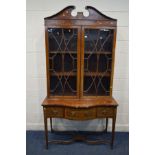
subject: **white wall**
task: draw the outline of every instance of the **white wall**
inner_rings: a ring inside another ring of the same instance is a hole
[[[27,91],[26,89],[27,95],[27,130],[43,130],[43,116],[41,104],[43,100],[46,95],[46,82],[45,59],[45,53],[44,30],[44,17],[46,17],[56,13],[65,7],[69,5],[75,5],[78,11],[82,11],[87,4],[94,7],[103,13],[107,15],[117,19],[118,21],[117,39],[116,46],[115,71],[114,74],[114,82],[113,95],[119,104],[116,125],[116,131],[128,131],[129,115],[129,107],[128,74],[128,57],[129,53],[128,40],[129,36],[128,31],[129,22],[128,21],[128,0],[87,0],[83,1],[71,0],[27,0],[27,37],[26,35],[27,45],[26,49],[27,53]],[[82,122],[77,122],[66,120],[58,119],[54,119],[54,128],[61,130],[71,129],[76,130],[80,129],[83,130],[101,130],[104,123],[104,120],[97,120]],[[112,122],[109,122],[109,130]]]

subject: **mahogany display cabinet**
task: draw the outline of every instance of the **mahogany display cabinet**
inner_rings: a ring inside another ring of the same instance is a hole
[[[69,6],[56,14],[44,19],[45,23],[46,60],[47,84],[47,96],[42,103],[44,116],[45,134],[46,149],[48,147],[48,143],[52,142],[55,143],[61,143],[68,144],[74,141],[78,141],[82,140],[90,144],[103,143],[110,143],[113,148],[115,130],[116,114],[118,104],[112,96],[114,65],[115,50],[116,36],[117,20],[104,15],[93,7],[89,6],[84,7],[89,14],[86,18],[82,12],[78,12],[76,16],[72,16],[72,11],[76,8],[73,6]],[[98,118],[106,120],[106,127],[103,131],[107,131],[108,123],[108,119],[112,119],[112,131],[110,141],[100,140],[89,140],[83,136],[74,135],[72,140],[53,140],[49,141],[48,136],[48,130],[47,123],[50,118],[51,130],[53,133],[52,124],[52,118],[62,118],[70,120],[82,121],[96,119]]]

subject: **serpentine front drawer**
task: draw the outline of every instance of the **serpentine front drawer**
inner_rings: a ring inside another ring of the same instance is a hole
[[[65,117],[66,119],[75,120],[84,120],[95,119],[96,117],[96,108],[81,109],[69,108],[65,108]]]

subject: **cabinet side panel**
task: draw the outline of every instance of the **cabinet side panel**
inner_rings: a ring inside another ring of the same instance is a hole
[[[113,43],[112,56],[112,65],[111,63],[112,67],[111,66],[112,70],[111,77],[110,86],[110,96],[112,96],[113,86],[114,70],[115,60],[115,54],[116,40],[116,27],[114,30],[114,36]]]
[[[47,29],[48,29],[45,25],[45,39],[46,53],[46,71],[47,85],[47,97],[51,96],[50,95],[49,90],[50,90],[50,86],[49,75],[49,61],[48,48],[49,44],[48,46],[49,42],[48,44],[48,33]]]

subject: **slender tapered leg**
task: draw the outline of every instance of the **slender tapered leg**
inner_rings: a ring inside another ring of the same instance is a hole
[[[108,124],[108,118],[106,118],[106,127],[105,132],[107,132]]]
[[[47,121],[47,117],[45,115],[45,110],[44,112],[44,121],[45,135],[45,139],[46,145],[46,149],[48,149],[48,132]]]
[[[53,132],[52,125],[52,118],[50,118],[50,122],[51,130],[51,134]]]
[[[112,134],[111,147],[113,149],[114,140],[115,134],[115,127],[116,117],[115,115],[112,119]]]

